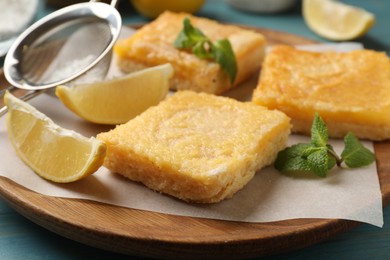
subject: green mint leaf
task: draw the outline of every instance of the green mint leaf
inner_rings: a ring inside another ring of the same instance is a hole
[[[328,161],[329,156],[327,152],[327,148],[323,147],[324,148],[319,149],[307,156],[307,163],[313,173],[321,177],[326,177],[328,169],[329,164]]]
[[[279,152],[274,164],[276,169],[282,172],[292,172],[296,171],[311,172],[320,177],[326,177],[328,171],[337,165],[340,168],[343,162],[350,168],[356,168],[368,165],[375,161],[375,154],[365,147],[362,144],[355,136],[354,134],[350,132],[345,136],[344,141],[345,148],[341,154],[341,157],[336,153],[332,145],[328,144],[328,131],[326,125],[319,115],[316,112],[311,131],[311,144],[300,143],[287,148]]]
[[[306,157],[302,156],[304,152],[307,148],[311,146],[310,144],[297,144],[283,150],[279,152],[274,164],[275,168],[280,171],[283,172],[300,171],[307,172],[311,171],[311,169],[307,162]]]
[[[218,40],[214,45],[212,49],[213,52],[215,57],[216,62],[220,65],[223,70],[228,74],[231,83],[232,85],[235,80],[235,79],[237,72],[237,64],[235,56],[232,47],[230,43],[227,39],[221,39],[223,40]]]
[[[353,133],[349,132],[345,137],[344,139],[344,143],[345,147],[342,153],[341,152],[341,157],[342,159],[348,167],[352,168],[356,168],[369,165],[375,161],[375,154],[365,147],[362,144],[355,136]]]
[[[183,29],[179,34],[175,41],[174,42],[174,47],[177,48],[182,48],[184,49],[191,48],[193,44],[186,34],[185,33]]]
[[[198,57],[204,59],[211,59],[214,57],[212,52],[210,50],[211,43],[208,41],[200,41],[194,45],[193,49],[192,49],[194,54]]]
[[[211,59],[216,61],[227,74],[232,85],[237,75],[237,63],[236,58],[231,45],[227,39],[220,40],[213,44],[198,28],[193,27],[188,17],[183,20],[183,28],[178,35],[174,42],[174,47],[184,49],[190,50],[193,54],[202,59]]]
[[[319,115],[320,114],[316,113],[313,122],[311,130],[311,143],[316,146],[320,147],[324,147],[327,145],[328,141],[328,132],[327,127],[325,123]]]
[[[310,144],[307,148],[302,151],[302,156],[306,158],[311,154],[316,152],[322,149],[323,149],[323,147],[319,147],[315,146],[312,144]]]
[[[328,156],[328,170],[329,170],[333,168],[337,165],[337,160],[332,156]]]
[[[195,42],[205,40],[208,38],[197,28],[193,27],[188,17],[186,17],[183,22],[183,29],[186,35]]]
[[[192,26],[188,17],[186,17],[183,22],[183,28],[180,32],[174,43],[174,47],[178,48],[189,49],[193,48],[199,41],[204,42],[202,41],[207,40],[206,36],[199,30],[195,28]]]

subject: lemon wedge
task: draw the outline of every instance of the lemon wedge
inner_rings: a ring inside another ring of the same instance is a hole
[[[332,0],[304,0],[302,10],[304,19],[309,28],[317,34],[327,39],[336,41],[351,40],[362,36],[368,32],[375,22],[375,16],[371,13],[361,8],[349,5]]]
[[[4,97],[4,101],[8,108],[8,112],[6,120],[7,130],[10,140],[18,155],[24,162],[28,166],[36,173],[43,178],[54,182],[63,183],[76,181],[92,174],[102,165],[105,157],[106,147],[104,143],[93,137],[87,138],[76,132],[62,128],[54,123],[52,120],[29,104],[17,98],[7,91]]]
[[[108,124],[112,125],[125,123],[150,107],[158,104],[167,95],[169,88],[169,80],[173,74],[173,67],[169,64],[164,64],[134,72],[121,77],[110,80],[95,83],[78,85],[70,87],[61,85],[56,87],[56,94],[65,106],[81,117],[91,122],[101,124]]]

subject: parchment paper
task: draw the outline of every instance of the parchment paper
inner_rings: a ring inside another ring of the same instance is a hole
[[[379,227],[383,227],[382,198],[375,164],[363,168],[351,170],[343,169],[335,169],[325,178],[313,177],[292,177],[284,175],[278,172],[271,166],[258,171],[254,179],[233,197],[216,204],[202,205],[186,203],[171,197],[152,191],[140,184],[132,182],[102,167],[94,174],[78,182],[66,184],[58,184],[47,181],[41,178],[28,168],[17,156],[8,138],[5,123],[5,115],[0,120],[0,174],[34,191],[45,195],[69,198],[87,199],[120,206],[157,212],[178,215],[248,222],[266,222],[300,218],[329,218],[353,220],[368,223]],[[84,121],[65,108],[57,98],[51,95],[43,94],[32,100],[31,104],[51,118],[62,127],[69,128],[79,132],[86,136],[93,136],[102,131],[107,131],[111,127],[99,126]],[[243,86],[228,94],[242,100],[250,93],[257,81],[257,76]],[[289,145],[299,142],[309,142],[308,137],[293,135],[289,139]],[[332,144],[339,153],[343,146],[341,140],[331,140]],[[372,142],[364,142],[369,149],[373,150]]]

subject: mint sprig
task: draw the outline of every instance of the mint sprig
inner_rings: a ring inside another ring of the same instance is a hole
[[[223,39],[219,40],[214,43],[205,35],[197,28],[193,27],[188,17],[186,17],[183,22],[183,29],[181,30],[174,43],[174,47],[191,51],[193,54],[202,59],[208,59],[215,60],[228,75],[231,84],[233,84],[237,74],[237,62],[232,47],[230,43],[227,39]]]
[[[285,149],[278,153],[278,155],[274,165],[276,169],[282,172],[302,172],[313,173],[318,176],[322,177],[326,177],[329,170],[336,166],[341,167],[345,165],[350,168],[356,168],[366,166],[374,162],[375,160],[375,154],[362,145],[362,144],[354,134],[350,132],[344,137],[344,148],[340,157],[335,151],[333,147],[328,142],[329,139],[327,126],[320,116],[316,113],[311,130],[311,143],[299,143]]]
[[[344,137],[345,148],[341,154],[342,159],[349,168],[356,168],[360,167],[365,166],[371,163],[375,160],[375,156],[372,152],[362,145],[358,139],[351,133],[349,133]]]

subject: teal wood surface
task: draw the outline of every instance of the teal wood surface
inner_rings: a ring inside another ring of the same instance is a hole
[[[60,236],[37,225],[19,214],[7,205],[6,201],[0,197],[0,259],[81,259],[99,257],[99,259],[140,259],[135,257],[121,255],[84,245]],[[390,259],[390,207],[385,207],[384,212],[384,224],[383,228],[362,224],[348,232],[337,235],[327,241],[307,248],[281,254],[275,251],[275,255],[264,259]],[[208,0],[197,14],[224,22],[241,24],[272,29],[295,34],[316,40],[325,42],[325,40],[312,33],[305,24],[302,17],[299,4],[290,11],[279,14],[263,14],[238,11],[229,6],[222,0]],[[364,47],[390,53],[390,1],[386,0],[344,0],[344,2],[365,8],[376,15],[376,24],[365,37],[356,40],[363,43]],[[135,12],[127,1],[123,0],[118,7],[124,19],[124,24],[141,23],[150,21]],[[54,10],[54,7],[48,7],[42,0],[39,18]]]

